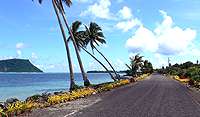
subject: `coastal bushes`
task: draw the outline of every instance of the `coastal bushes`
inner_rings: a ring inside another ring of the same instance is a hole
[[[137,81],[139,81],[143,80],[151,74],[149,73],[145,74],[144,74],[136,78]]]
[[[3,117],[12,117],[19,114],[28,112],[32,110],[32,109],[41,108],[47,107],[53,105],[66,102],[71,101],[88,96],[104,91],[107,91],[112,89],[116,87],[122,86],[123,85],[128,84],[131,82],[128,80],[120,80],[120,81],[108,83],[103,85],[93,86],[85,88],[79,89],[69,92],[63,92],[51,94],[51,95],[49,94],[35,95],[27,98],[26,101],[18,101],[18,100],[10,102],[11,99],[9,99],[8,103],[5,103],[5,107],[3,108],[0,107],[0,115]]]
[[[88,96],[94,94],[95,94],[96,90],[91,88],[82,88],[84,89],[79,89],[75,91],[70,92],[72,93],[67,92],[62,94],[62,93],[57,95],[53,95],[48,98],[48,103],[52,105],[61,103],[69,101],[72,101],[79,98],[84,98],[82,97]]]
[[[106,84],[104,84],[98,87],[96,90],[98,92],[108,91],[114,88],[122,86],[130,83],[130,80],[128,79],[124,79],[126,80],[120,80],[112,83]]]
[[[174,79],[182,83],[187,83],[191,80],[188,78],[182,78],[176,75],[177,76],[173,76]]]
[[[126,70],[126,74],[127,76],[131,76],[135,77],[142,74],[153,73],[153,68],[152,63],[147,60],[143,60],[143,56],[141,56],[138,54],[129,58],[130,60],[130,64],[124,64],[127,66],[128,70]]]
[[[119,87],[131,83],[131,79],[124,79],[114,82],[106,83],[102,84],[94,85],[93,86],[79,89],[69,92],[58,92],[53,94],[49,94],[35,95],[27,98],[26,101],[19,101],[17,100],[13,102],[7,103],[5,104],[4,108],[0,107],[0,115],[3,117],[11,117],[24,113],[26,114],[27,113],[34,109],[38,108],[42,108],[51,106],[57,104],[63,103],[71,101],[88,96],[98,93],[111,90],[117,87]],[[148,76],[150,74],[144,74],[137,78],[141,80]],[[43,98],[45,99],[42,99]]]
[[[5,109],[3,111],[3,115],[6,116],[10,117],[21,114],[22,113],[29,111],[35,108],[38,108],[39,106],[39,104],[31,102],[29,102],[23,101],[25,102],[21,101],[16,101],[18,102],[12,103],[7,105]]]
[[[79,89],[75,91],[72,91],[70,94],[69,92],[63,93],[57,95],[53,95],[48,98],[48,103],[51,105],[53,105],[61,103],[75,100],[81,98],[85,98],[83,97],[89,96],[93,94],[99,93],[104,91],[108,91],[112,89],[120,86],[125,85],[130,83],[131,82],[127,79],[128,80],[122,80],[111,83],[100,85],[98,87],[94,88],[91,87],[87,88]]]
[[[161,69],[157,71],[164,74],[168,74],[173,76],[173,78],[183,83],[187,83],[191,86],[193,86],[199,88],[200,88],[200,64],[195,64],[189,61],[190,62],[186,62],[182,64],[175,64],[171,66],[164,68],[164,67]]]
[[[1,117],[5,117],[7,115],[3,112],[5,111],[0,107],[0,117],[3,116]]]

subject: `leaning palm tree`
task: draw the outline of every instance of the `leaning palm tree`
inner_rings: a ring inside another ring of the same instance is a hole
[[[66,26],[68,30],[70,35],[71,35],[74,45],[77,57],[81,71],[83,77],[84,83],[85,86],[89,86],[90,84],[90,83],[84,70],[82,62],[80,57],[79,52],[75,43],[74,38],[72,34],[71,29],[70,29],[68,24],[67,21],[64,10],[63,3],[63,2],[69,7],[71,6],[72,2],[71,0],[52,0],[53,6],[54,4],[54,9],[57,13],[57,15],[58,13],[57,18],[59,14],[58,12],[60,12],[64,20]],[[41,3],[42,3],[43,0],[38,0],[40,4]],[[57,7],[57,12],[55,8],[55,7]]]
[[[85,35],[86,33],[87,37],[85,40],[85,41],[87,45],[90,44],[90,46],[92,49],[92,50],[94,54],[94,49],[104,58],[111,68],[116,76],[117,80],[119,77],[119,76],[112,65],[111,64],[105,56],[97,49],[95,45],[99,46],[99,43],[104,44],[106,43],[104,35],[100,26],[99,27],[96,23],[92,22],[91,21],[89,28],[86,26],[85,25],[86,31]]]
[[[70,51],[69,47],[67,43],[67,40],[64,28],[62,24],[62,23],[59,13],[61,9],[60,5],[58,4],[61,3],[57,0],[52,0],[52,3],[57,17],[59,24],[60,28],[63,38],[67,54],[67,59],[69,64],[70,78],[70,90],[71,90],[75,89],[77,85],[75,83],[74,78],[74,74],[73,70],[71,57],[70,55]],[[69,0],[63,0],[61,1],[65,2],[68,7],[70,7],[71,3],[71,1]],[[38,0],[40,4],[41,4],[43,0]]]
[[[72,28],[71,30],[70,27],[68,24],[67,19],[65,14],[64,9],[62,2],[64,0],[59,0],[60,2],[60,6],[61,10],[60,11],[64,20],[64,22],[68,30],[72,41],[74,46],[77,57],[79,64],[80,68],[83,78],[84,82],[84,86],[89,86],[90,85],[90,81],[89,81],[85,72],[81,58],[79,53],[79,49],[76,43],[75,38],[72,32]]]
[[[86,37],[85,36],[85,31],[78,31],[82,23],[79,21],[75,21],[72,25],[71,30],[72,28],[72,33],[74,37],[75,41],[79,51],[81,51],[81,49],[83,50],[88,54],[100,64],[109,74],[114,81],[116,81],[116,80],[113,76],[112,74],[104,64],[100,61],[92,54],[88,51],[87,52],[86,45],[85,41],[84,41]],[[68,41],[72,40],[72,38],[73,37],[69,36]]]

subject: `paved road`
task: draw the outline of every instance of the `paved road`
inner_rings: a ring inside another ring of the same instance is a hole
[[[157,74],[153,74],[150,79],[139,82],[136,84],[120,88],[106,93],[102,97],[102,101],[99,102],[73,115],[73,117],[129,117],[200,117],[200,106],[196,99],[200,97],[200,95],[198,95],[194,98],[191,93],[187,88],[176,81],[170,79],[163,76]]]

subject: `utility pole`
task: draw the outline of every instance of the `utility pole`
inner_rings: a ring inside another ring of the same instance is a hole
[[[169,57],[168,58],[168,66],[171,67],[171,65],[170,61],[171,61]]]

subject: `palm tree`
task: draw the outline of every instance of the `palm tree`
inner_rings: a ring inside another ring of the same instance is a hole
[[[83,50],[88,54],[100,64],[110,75],[113,80],[116,81],[116,80],[113,76],[112,74],[102,62],[98,60],[95,56],[88,51],[87,52],[86,45],[86,44],[84,40],[85,40],[85,31],[78,31],[78,30],[80,27],[82,23],[79,21],[75,21],[72,25],[72,27],[71,27],[74,38],[79,51],[82,49]],[[68,41],[72,40],[71,35],[68,39]]]
[[[71,30],[70,27],[68,24],[66,16],[64,10],[62,3],[63,0],[59,0],[60,2],[59,1],[61,8],[61,10],[60,11],[64,20],[64,22],[68,30],[72,41],[74,46],[77,57],[79,64],[80,68],[83,78],[84,82],[84,86],[89,86],[90,84],[90,83],[89,79],[88,79],[84,69],[82,61],[80,56],[78,47],[76,43],[75,38],[72,32],[72,28]]]
[[[142,68],[143,64],[143,59],[142,61],[143,56],[141,56],[138,54],[133,57],[130,57],[130,60],[131,64],[130,65],[126,64],[126,66],[127,66],[129,70],[128,71],[128,75],[137,76],[137,73],[140,68]]]
[[[142,72],[145,73],[152,73],[153,71],[153,67],[151,63],[152,62],[147,61],[149,60],[144,60],[146,61],[143,61]]]
[[[70,90],[71,90],[75,89],[77,85],[75,83],[74,78],[74,74],[72,65],[72,61],[71,59],[69,47],[67,43],[67,40],[64,28],[62,24],[62,23],[61,19],[59,15],[59,10],[62,9],[58,6],[60,6],[58,0],[52,0],[52,3],[57,17],[59,24],[60,28],[63,38],[67,54],[68,63],[69,63],[70,79]],[[71,1],[69,0],[61,0],[66,3],[66,5],[70,7],[71,3]],[[40,4],[41,4],[43,0],[38,0]]]
[[[86,26],[85,25],[86,31],[85,35],[86,33],[87,37],[85,40],[85,41],[87,45],[90,44],[90,46],[92,49],[92,50],[94,54],[94,49],[104,58],[111,68],[115,74],[117,79],[119,78],[119,76],[111,64],[105,56],[97,49],[95,45],[99,46],[99,43],[104,44],[106,43],[104,35],[100,26],[99,27],[96,23],[92,22],[91,21],[89,28]]]

